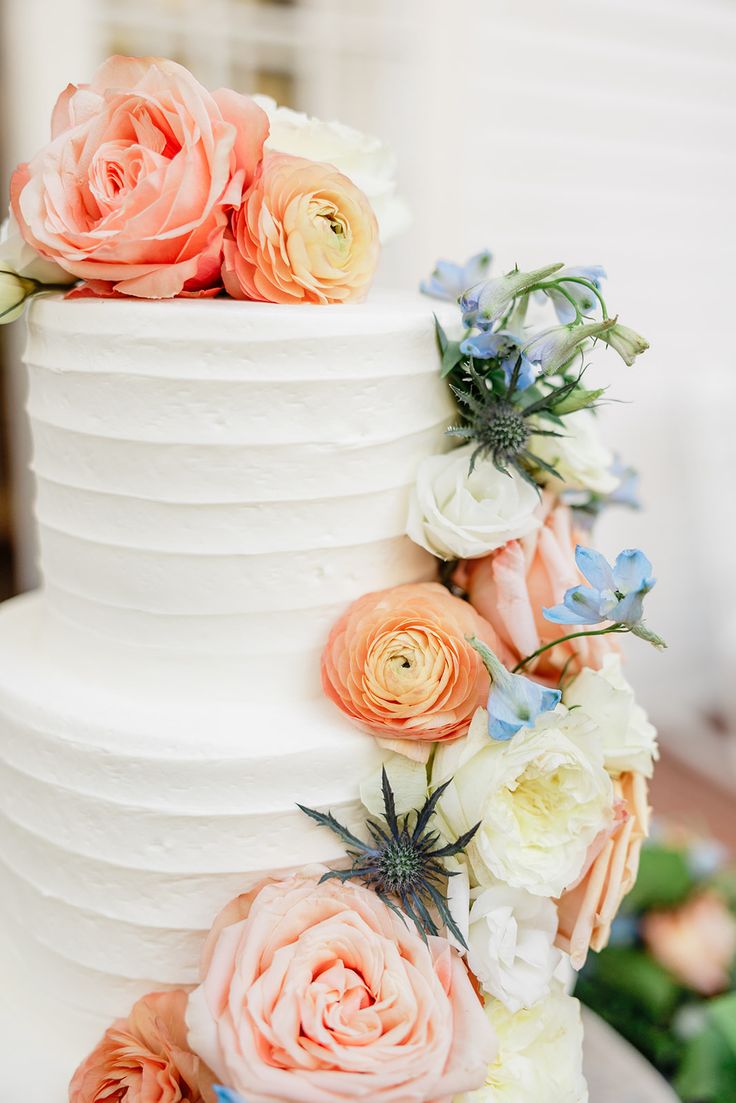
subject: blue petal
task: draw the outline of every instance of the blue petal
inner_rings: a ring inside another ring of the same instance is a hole
[[[597,592],[581,585],[570,589],[566,593],[563,603],[550,608],[543,608],[543,616],[551,622],[563,624],[586,625],[598,623],[605,618],[600,612],[599,599]]]
[[[521,364],[516,389],[520,391],[524,390],[533,384],[537,377],[537,368],[522,352],[521,357]],[[518,358],[518,354],[510,356],[502,361],[502,366],[504,370],[507,383],[510,383],[516,364]]]
[[[578,545],[576,548],[575,557],[578,568],[594,589],[599,591],[616,589],[614,574],[611,567],[603,555],[595,549]]]
[[[497,661],[487,665],[493,679],[487,705],[489,717],[489,734],[492,739],[505,741],[509,739],[521,729],[533,726],[539,714],[552,710],[561,700],[561,691],[548,688],[522,675],[513,675],[504,668],[499,669]]]
[[[218,1103],[246,1103],[246,1101],[239,1095],[232,1090],[219,1085],[215,1085],[214,1090]]]
[[[505,346],[505,340],[501,335],[488,331],[484,331],[463,340],[460,345],[460,351],[465,355],[469,355],[481,360],[494,358],[498,356],[500,345]]]
[[[495,741],[506,742],[512,739],[513,737],[524,725],[514,721],[506,721],[493,716],[489,713],[488,731],[491,739]]]
[[[655,585],[655,580],[651,577],[652,569],[652,564],[643,552],[637,549],[629,549],[623,551],[618,555],[613,568],[613,576],[616,589],[625,594],[632,592],[648,592]]]
[[[491,261],[491,253],[486,250],[471,257],[462,265],[443,259],[438,260],[429,279],[421,281],[419,290],[428,295],[449,301],[456,301],[466,290],[479,282],[483,277]]]
[[[643,604],[644,592],[633,591],[620,600],[612,611],[610,619],[630,626],[637,625],[641,622],[643,615]]]

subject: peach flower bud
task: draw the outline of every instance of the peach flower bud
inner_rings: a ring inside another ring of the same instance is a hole
[[[646,778],[640,773],[625,773],[613,781],[616,803],[613,830],[606,836],[594,840],[590,850],[585,873],[576,885],[564,892],[558,901],[558,925],[557,946],[569,954],[575,970],[583,967],[589,950],[599,951],[607,945],[612,925],[624,897],[632,888],[636,880],[642,843],[648,834],[650,813]]]
[[[149,1103],[214,1103],[213,1078],[208,1069],[188,1047],[185,1020],[187,994],[181,990],[148,994],[135,1004],[127,1020],[120,1020],[107,1030],[102,1040],[75,1072],[69,1088],[69,1103]]]
[[[648,948],[657,961],[668,970],[684,985],[705,996],[711,996],[726,990],[730,983],[730,971],[736,957],[736,920],[721,897],[714,891],[704,891],[675,910],[648,913],[643,919],[643,935]]]
[[[410,584],[366,595],[351,605],[332,630],[322,657],[322,683],[325,692],[340,708],[369,731],[392,741],[393,749],[400,749],[406,741],[435,741],[456,739],[467,731],[475,710],[486,702],[490,683],[481,658],[466,638],[475,635],[495,650],[498,646],[494,631],[470,606],[436,583]]]
[[[225,241],[222,275],[225,288],[233,298],[283,303],[311,302],[321,304],[362,300],[366,294],[376,268],[379,250],[377,221],[369,201],[360,189],[332,166],[281,153],[270,153],[265,156],[260,174],[233,216]]]
[[[487,557],[463,562],[456,573],[455,581],[467,591],[471,603],[492,626],[516,662],[566,633],[564,628],[545,619],[541,611],[562,601],[566,589],[586,582],[578,571],[575,561],[576,534],[573,528],[572,512],[567,505],[558,502],[546,491],[539,507],[540,527],[519,540],[512,541]],[[598,670],[605,655],[617,649],[611,638],[606,636],[577,639],[547,651],[525,670],[540,679],[557,682],[561,671],[571,657],[576,660],[570,667],[571,674],[585,666]]]
[[[259,165],[268,128],[268,117],[252,100],[225,89],[210,94],[185,68],[168,59],[112,57],[101,66],[89,85],[69,86],[60,96],[52,116],[52,141],[28,163],[18,166],[11,180],[11,206],[26,242],[43,257],[60,265],[66,272],[89,282],[96,292],[162,298],[219,287],[222,243],[230,207],[238,206]]]
[[[460,958],[444,938],[422,939],[410,922],[405,921],[373,892],[360,885],[319,880],[326,869],[321,866],[281,881],[263,884],[230,905],[216,922],[204,951],[201,985],[190,996],[187,1017],[191,1045],[209,1061],[218,1079],[249,1103],[446,1103],[463,1091],[479,1088],[496,1051],[495,1036]]]

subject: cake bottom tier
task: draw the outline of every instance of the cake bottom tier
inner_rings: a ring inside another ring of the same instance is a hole
[[[89,663],[48,645],[47,620],[42,593],[10,601],[0,613],[0,934],[20,943],[19,992],[48,1000],[57,1023],[79,1019],[96,1030],[127,1012],[137,997],[151,990],[196,983],[203,938],[220,908],[266,875],[345,858],[340,841],[307,819],[296,803],[333,811],[352,826],[360,823],[359,782],[379,768],[380,756],[373,740],[359,732],[321,696],[317,685],[314,698],[250,702],[191,694],[183,681],[180,694],[158,697],[150,678],[143,689],[107,670],[103,656],[89,655]],[[75,1050],[64,1057],[74,1065],[84,1053]]]

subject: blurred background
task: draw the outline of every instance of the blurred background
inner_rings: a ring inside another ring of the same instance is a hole
[[[385,250],[379,282],[413,288],[439,255],[461,260],[483,247],[492,248],[496,272],[557,261],[604,264],[609,274],[608,305],[649,338],[652,347],[636,368],[626,369],[612,353],[604,361],[613,401],[603,411],[606,436],[642,474],[643,513],[612,512],[603,522],[598,539],[606,553],[637,545],[648,553],[662,582],[649,600],[649,621],[671,644],[665,657],[639,643],[628,674],[661,731],[667,753],[656,784],[655,803],[736,842],[733,794],[736,790],[736,513],[731,474],[736,464],[736,383],[728,285],[735,249],[733,197],[736,191],[736,4],[731,0],[430,0],[52,0],[2,0],[2,188],[14,166],[46,141],[51,106],[66,82],[87,80],[100,60],[112,53],[169,55],[187,65],[205,85],[268,93],[284,104],[377,133],[398,152],[401,190],[413,210],[413,227]],[[36,584],[20,351],[22,325],[4,329],[1,487],[2,597]]]

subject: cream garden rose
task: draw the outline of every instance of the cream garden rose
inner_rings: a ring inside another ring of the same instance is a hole
[[[530,450],[558,471],[564,481],[566,488],[588,490],[600,494],[609,494],[618,487],[619,479],[610,472],[615,458],[600,438],[596,417],[589,410],[580,410],[566,416],[559,436],[535,436],[531,438]],[[554,480],[548,473],[541,471],[536,473],[540,482],[544,484]]]
[[[552,979],[562,957],[554,945],[557,932],[557,913],[552,901],[499,882],[489,887],[469,890],[467,867],[456,860],[448,886],[448,901],[452,915],[466,941],[468,966],[485,992],[501,1002],[511,1012],[531,1006],[549,993]]]
[[[610,773],[616,776],[629,771],[635,771],[650,779],[653,772],[653,763],[658,759],[657,732],[648,719],[645,710],[636,702],[633,690],[623,675],[620,655],[612,654],[605,656],[601,670],[585,668],[575,678],[564,692],[563,701],[569,707],[579,707],[596,719],[602,744],[605,766]]]
[[[457,1097],[455,1103],[572,1103],[587,1103],[588,1091],[582,1068],[583,1030],[579,1002],[566,994],[560,984],[556,983],[552,994],[530,1009],[511,1013],[499,1002],[489,1001],[486,1013],[498,1037],[499,1049],[497,1057],[489,1067],[485,1084],[482,1088]]]
[[[470,463],[476,444],[472,442],[446,454],[429,457],[420,465],[411,499],[407,531],[411,539],[444,560],[478,558],[536,529],[541,524],[536,512],[539,500],[536,490],[514,471],[500,472],[488,458],[478,460],[471,474]]]
[[[438,747],[432,766],[431,787],[450,781],[437,809],[447,836],[454,839],[480,821],[481,826],[466,850],[472,876],[479,885],[488,886],[498,880],[536,895],[556,897],[582,875],[590,845],[613,825],[614,786],[604,767],[595,724],[580,710],[569,711],[560,706],[539,716],[533,728],[524,729],[508,742],[489,741],[487,712],[481,708],[476,712],[466,740]]]
[[[255,100],[269,117],[270,133],[266,143],[267,149],[330,164],[355,183],[368,198],[378,220],[381,243],[386,242],[406,229],[410,221],[408,205],[396,194],[396,158],[393,152],[378,138],[336,121],[325,121],[277,104],[271,97],[256,95]]]

